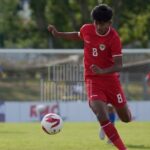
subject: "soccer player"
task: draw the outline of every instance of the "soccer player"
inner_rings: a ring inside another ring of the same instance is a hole
[[[81,27],[79,32],[60,32],[52,25],[48,25],[48,31],[51,32],[54,37],[63,38],[71,40],[82,40],[84,43],[84,75],[87,93],[89,101],[89,105],[95,114],[102,128],[109,139],[118,150],[127,150],[125,145],[118,133],[115,127],[109,119],[108,114],[107,104],[109,103],[113,105],[118,115],[123,122],[131,122],[131,114],[127,104],[127,102],[124,94],[119,80],[119,76],[118,72],[120,72],[122,68],[122,48],[119,36],[114,28],[111,26],[113,13],[111,8],[105,4],[101,4],[95,7],[94,7],[91,13],[92,18],[94,23],[85,24]]]
[[[150,86],[150,71],[147,75],[146,73],[145,81],[146,80],[148,86]]]

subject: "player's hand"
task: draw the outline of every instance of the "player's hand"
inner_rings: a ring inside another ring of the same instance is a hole
[[[55,27],[56,26],[50,25],[48,25],[48,31],[51,32],[53,36],[57,36],[58,31],[57,30]]]
[[[96,65],[94,63],[93,66],[92,64],[90,68],[94,74],[103,74],[104,73],[103,70],[104,69],[102,69]]]

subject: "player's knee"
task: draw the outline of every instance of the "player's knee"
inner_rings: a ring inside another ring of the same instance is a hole
[[[127,119],[123,119],[121,120],[125,123],[129,123],[131,121]]]
[[[100,123],[105,122],[107,120],[109,120],[108,116],[99,112],[97,112],[96,115],[97,118]]]
[[[132,122],[131,121],[131,117],[130,116],[126,116],[126,117],[121,118],[121,122],[122,121],[126,123]]]

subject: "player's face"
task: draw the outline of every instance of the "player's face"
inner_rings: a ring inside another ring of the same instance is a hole
[[[105,22],[94,21],[94,24],[96,28],[96,30],[99,34],[104,35],[106,32],[107,34],[107,30],[108,31],[111,24],[111,21]]]

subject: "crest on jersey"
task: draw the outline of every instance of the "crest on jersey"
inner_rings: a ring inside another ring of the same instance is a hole
[[[105,50],[106,46],[104,44],[100,44],[99,47],[101,51]]]

